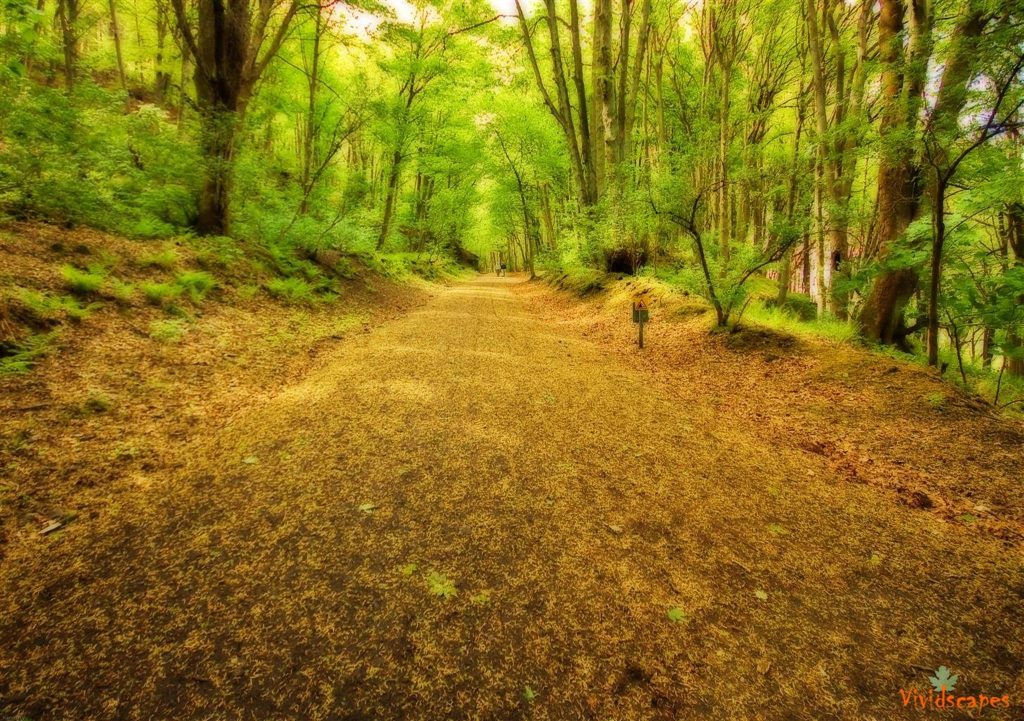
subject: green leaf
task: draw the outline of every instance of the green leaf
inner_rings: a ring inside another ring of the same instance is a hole
[[[681,607],[673,607],[667,610],[667,615],[670,621],[674,623],[680,624],[685,622],[687,618],[685,613]]]
[[[427,578],[428,589],[433,595],[441,597],[447,600],[452,598],[458,593],[455,584],[444,575],[436,571],[431,571]]]
[[[527,685],[524,689],[523,696],[526,701],[532,703],[538,696],[537,692]]]
[[[369,503],[364,503],[359,506],[358,510],[368,514],[372,514],[377,508],[374,503],[368,502]]]
[[[762,601],[767,601],[768,595],[766,591],[758,589],[753,592],[756,598]]]

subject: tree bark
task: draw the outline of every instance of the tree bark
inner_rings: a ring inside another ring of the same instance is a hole
[[[128,91],[125,67],[116,6],[116,0],[109,0],[110,25],[110,29],[115,50],[119,81],[122,89],[126,92]]]
[[[393,218],[395,202],[400,176],[400,170],[402,159],[402,154],[400,150],[394,150],[391,166],[388,177],[388,182],[386,187],[385,204],[381,228],[376,245],[377,251],[383,247],[387,239]]]
[[[904,5],[903,0],[881,0],[878,30],[879,58],[882,68],[880,87],[882,114],[879,131],[883,146],[879,161],[877,188],[878,223],[877,236],[880,254],[885,259],[892,245],[904,232],[916,214],[920,192],[911,150],[905,139],[914,116],[909,116],[903,100],[905,91],[912,92],[916,86],[905,77],[903,45]],[[877,277],[865,302],[860,318],[861,332],[868,340],[905,347],[904,308],[917,287],[918,277],[915,268],[903,267],[884,270]]]
[[[78,0],[57,0],[57,17],[61,32],[64,63],[65,88],[69,91],[74,89],[78,69],[79,47],[78,31],[77,27],[80,9]]]

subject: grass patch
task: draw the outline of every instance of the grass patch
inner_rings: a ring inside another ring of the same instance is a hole
[[[139,259],[139,264],[144,268],[159,268],[165,270],[173,270],[178,264],[180,259],[176,249],[172,246],[167,246],[156,252],[143,255]]]
[[[290,278],[276,278],[266,282],[265,287],[269,294],[275,298],[291,303],[309,303],[315,301],[315,287],[300,278],[288,277]]]
[[[177,274],[175,279],[175,283],[181,291],[189,296],[193,303],[200,303],[204,298],[206,294],[217,286],[217,281],[210,273],[203,271],[184,271]]]
[[[90,295],[98,293],[104,285],[106,278],[106,271],[97,266],[84,271],[69,265],[63,265],[60,270],[61,275],[66,285],[71,292],[78,295]]]
[[[773,306],[769,307],[761,302],[754,302],[748,308],[743,317],[744,321],[799,337],[823,339],[837,345],[851,343],[859,338],[854,324],[829,317],[806,321],[801,319],[786,309]]]
[[[179,343],[187,331],[187,327],[184,321],[177,319],[159,320],[151,322],[149,328],[149,337],[161,343],[172,344]]]
[[[131,284],[112,277],[108,282],[103,293],[122,305],[128,305],[132,302],[135,292],[135,287]]]
[[[581,297],[590,295],[606,289],[609,277],[605,272],[591,268],[581,267],[575,267],[567,269],[556,270],[550,278],[549,283],[557,288],[570,291]]]
[[[142,292],[147,302],[156,306],[162,306],[166,303],[179,297],[183,291],[182,287],[176,284],[166,283],[144,283],[142,286]]]

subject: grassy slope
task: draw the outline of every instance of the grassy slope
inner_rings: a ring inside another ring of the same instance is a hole
[[[192,439],[218,427],[239,411],[258,403],[316,366],[321,350],[425,301],[431,290],[427,283],[398,281],[413,264],[407,259],[384,259],[372,273],[355,259],[334,258],[348,279],[310,262],[296,269],[303,277],[282,276],[272,271],[274,260],[253,264],[235,243],[186,240],[175,243],[138,242],[86,229],[71,231],[40,224],[17,224],[0,231],[0,344],[5,344],[0,375],[0,560],[12,535],[32,533],[52,520],[71,521],[81,514],[94,515],[117,499],[119,488],[146,484],[152,472],[177,464],[179,451]],[[103,279],[99,288],[81,287],[91,281],[86,276]]]
[[[706,303],[655,280],[642,278],[608,279],[597,289],[593,279],[583,279],[586,301],[580,305],[571,298],[581,293],[578,279],[555,283],[572,292],[561,311],[591,335],[651,374],[653,382],[670,386],[683,402],[710,402],[725,408],[779,445],[802,448],[809,456],[818,456],[852,482],[876,485],[910,508],[920,508],[963,527],[966,533],[991,535],[1017,547],[1024,539],[1024,487],[1020,482],[1024,423],[1001,413],[980,398],[942,379],[933,369],[856,346],[837,333],[820,336],[795,323],[785,332],[750,323],[737,332],[711,333],[712,319]],[[635,348],[635,329],[629,321],[629,304],[636,297],[647,298],[652,310],[643,353]]]

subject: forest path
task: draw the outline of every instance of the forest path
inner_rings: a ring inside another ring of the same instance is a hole
[[[1021,601],[1021,575],[998,565],[1000,546],[958,536],[928,515],[897,508],[868,488],[814,475],[798,458],[773,448],[719,406],[687,405],[545,314],[536,299],[514,292],[518,280],[481,276],[439,292],[426,306],[340,346],[321,369],[194,446],[175,468],[99,519],[12,554],[0,571],[0,703],[34,718],[179,719],[794,719],[891,717],[899,712],[899,686],[927,684],[911,664],[951,664],[970,647],[989,660],[971,679],[1004,683],[1020,668],[1012,608]],[[1000,602],[983,608],[971,604],[976,569]],[[956,570],[953,580],[936,575],[936,558]]]

